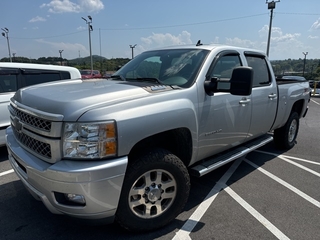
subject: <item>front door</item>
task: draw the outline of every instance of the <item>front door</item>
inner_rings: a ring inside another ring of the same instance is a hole
[[[199,100],[199,149],[198,158],[202,159],[221,151],[243,143],[247,136],[249,130],[251,117],[251,96],[235,96],[225,92],[215,92],[212,96],[205,94],[199,94],[200,99]],[[221,81],[226,81],[226,83],[230,80],[232,72],[234,68],[242,65],[240,57],[237,52],[221,53],[219,57],[215,60],[210,76],[216,78]]]

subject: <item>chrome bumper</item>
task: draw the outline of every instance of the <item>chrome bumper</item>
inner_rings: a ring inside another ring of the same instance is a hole
[[[128,160],[127,157],[123,157],[109,160],[93,161],[77,161],[63,160],[54,164],[50,164],[39,159],[20,147],[13,134],[11,127],[6,130],[6,136],[9,160],[15,172],[29,191],[36,199],[41,200],[52,213],[59,214],[66,214],[75,217],[87,219],[92,219],[113,218],[117,208],[126,169]],[[62,201],[61,197],[68,193],[82,195],[85,200],[85,204],[77,204],[67,201]]]

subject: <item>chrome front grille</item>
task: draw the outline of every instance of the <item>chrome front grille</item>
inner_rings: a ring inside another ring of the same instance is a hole
[[[11,104],[12,110],[14,115],[20,119],[20,121],[31,126],[43,131],[50,132],[51,128],[51,121],[45,120],[31,115],[19,110],[12,105]]]
[[[36,153],[46,158],[47,158],[51,159],[52,155],[51,154],[51,149],[50,144],[42,142],[31,137],[27,135],[22,132],[18,132],[13,126],[13,132],[17,140],[27,148]]]
[[[12,99],[9,108],[11,121],[11,125],[14,135],[16,139],[23,148],[32,154],[45,161],[51,163],[55,163],[61,159],[61,135],[62,123],[63,115],[49,113],[34,109],[17,102]]]

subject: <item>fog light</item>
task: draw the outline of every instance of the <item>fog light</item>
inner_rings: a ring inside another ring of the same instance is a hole
[[[65,196],[67,200],[73,202],[81,204],[85,204],[86,203],[85,199],[83,195],[69,193],[65,193]]]

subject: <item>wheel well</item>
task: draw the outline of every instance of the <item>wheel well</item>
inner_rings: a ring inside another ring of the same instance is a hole
[[[303,113],[302,112],[303,107],[304,103],[304,100],[300,100],[296,102],[295,102],[292,108],[291,113],[293,112],[297,112],[299,116],[300,117],[301,117]]]
[[[181,159],[186,166],[188,166],[191,160],[192,152],[192,139],[190,131],[186,128],[179,128],[159,133],[154,135],[146,138],[137,143],[131,150],[129,154],[129,160],[137,154],[148,149],[154,148],[154,147],[167,149]]]

